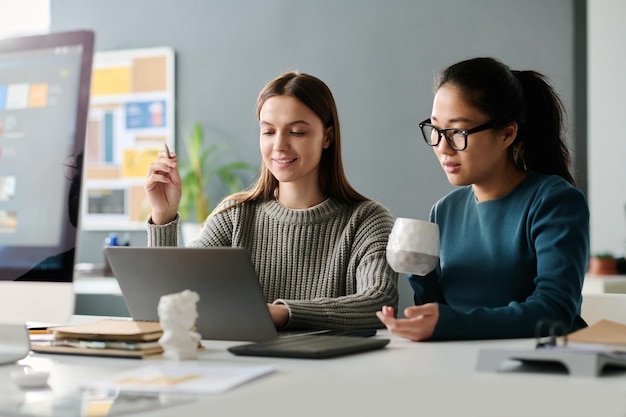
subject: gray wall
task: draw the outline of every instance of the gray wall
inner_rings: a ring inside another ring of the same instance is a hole
[[[626,14],[626,3],[622,0],[588,1],[589,30],[588,37],[589,53],[588,57],[589,77],[588,97],[589,105],[588,135],[589,139],[589,190],[591,217],[591,233],[592,251],[597,252],[610,251],[622,256],[626,251],[626,141],[623,134],[614,128],[622,124],[625,107],[623,98],[626,93],[626,79],[623,74],[626,63],[626,56],[623,52],[623,45],[626,38],[626,27],[621,21]]]
[[[314,74],[328,83],[337,100],[344,142],[345,167],[349,178],[357,189],[387,206],[394,216],[426,219],[431,205],[451,189],[432,152],[421,140],[417,124],[430,115],[433,76],[440,69],[458,60],[479,55],[496,56],[515,69],[534,69],[549,75],[571,114],[574,104],[574,0],[473,0],[397,0],[393,1],[373,0],[177,0],[51,0],[52,31],[86,28],[95,30],[97,51],[170,45],[177,53],[177,120],[179,133],[186,131],[195,120],[204,123],[210,140],[229,143],[238,150],[240,158],[255,162],[259,159],[257,125],[254,114],[255,97],[265,83],[284,71],[296,69]],[[104,233],[82,232],[78,261],[100,262]],[[405,280],[401,278],[401,306],[411,303],[411,292]],[[145,245],[145,232],[134,232],[131,237],[132,245]]]

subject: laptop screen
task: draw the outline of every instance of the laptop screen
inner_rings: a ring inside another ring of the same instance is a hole
[[[84,146],[86,117],[88,107],[93,47],[93,32],[70,32],[0,40],[0,280],[71,281],[74,262],[74,250],[76,242],[82,172],[82,154]]]

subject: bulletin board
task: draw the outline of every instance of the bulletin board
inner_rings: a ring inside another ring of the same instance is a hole
[[[174,52],[170,47],[99,52],[94,55],[90,104],[84,161],[85,173],[83,182],[81,227],[85,230],[134,230],[145,229],[145,222],[151,210],[143,188],[149,165],[166,142],[171,149],[175,149],[174,101],[175,97],[174,74]]]

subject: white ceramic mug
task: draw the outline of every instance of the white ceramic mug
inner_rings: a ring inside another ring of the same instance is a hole
[[[439,257],[439,229],[438,224],[422,220],[405,218],[397,218],[395,222],[389,238],[386,250],[386,257],[389,264],[396,272],[423,276],[429,273],[436,267]]]

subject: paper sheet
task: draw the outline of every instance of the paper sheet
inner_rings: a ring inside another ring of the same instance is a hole
[[[114,388],[129,392],[150,392],[196,394],[217,394],[225,392],[235,387],[274,372],[276,367],[269,365],[221,364],[223,363],[207,364],[196,362],[183,363],[174,362],[170,363],[162,363],[138,367],[103,380],[88,383],[85,388],[107,389]]]
[[[592,325],[572,333],[568,335],[568,342],[594,343],[597,344],[610,345],[621,348],[621,350],[626,350],[626,325],[607,320],[600,320],[600,321]]]

